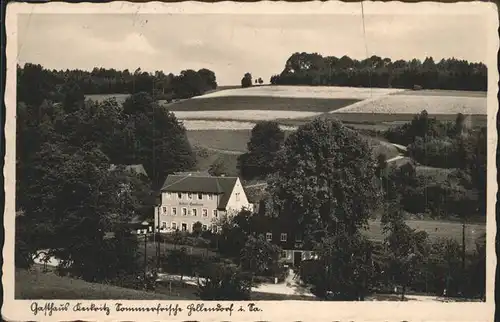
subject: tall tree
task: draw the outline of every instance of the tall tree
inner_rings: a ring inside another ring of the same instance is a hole
[[[124,112],[128,114],[134,130],[135,143],[137,147],[135,153],[137,157],[137,162],[144,165],[149,176],[153,181],[155,187],[161,185],[168,174],[177,171],[190,170],[195,164],[195,157],[186,135],[186,130],[180,121],[178,121],[175,115],[152,99],[149,94],[142,92],[132,96],[124,102]]]
[[[252,85],[252,75],[249,73],[245,73],[245,74],[241,81],[241,87],[244,88],[251,87]]]
[[[241,264],[243,268],[252,272],[257,275],[264,275],[268,276],[274,272],[281,254],[281,249],[277,246],[267,241],[263,235],[257,236],[259,237],[249,236],[241,253]]]
[[[374,269],[372,262],[372,246],[370,242],[360,234],[348,235],[342,232],[335,235],[331,235],[326,237],[316,246],[315,251],[319,258],[317,261],[319,265],[319,270],[314,272],[314,276],[302,276],[303,279],[308,280],[313,283],[313,289],[316,295],[322,298],[344,301],[355,300],[363,300],[369,291],[373,283]]]
[[[269,180],[268,189],[270,195],[269,210],[271,214],[285,217],[289,222],[293,223],[298,231],[304,231],[304,239],[319,241],[329,233],[334,234],[339,231],[345,231],[348,235],[357,233],[358,229],[367,225],[367,220],[381,200],[380,190],[377,185],[375,172],[376,164],[368,144],[358,133],[345,127],[339,121],[318,119],[302,126],[288,137],[277,161],[277,173]]]
[[[210,175],[214,176],[218,176],[223,175],[227,173],[227,168],[225,164],[223,159],[220,157],[219,157],[211,164],[208,171]]]
[[[248,152],[238,157],[238,167],[242,176],[247,179],[266,176],[274,171],[275,167],[275,159],[278,152],[281,148],[285,138],[285,134],[277,122],[271,121],[264,121],[256,124],[251,131],[251,136],[247,146]]]
[[[389,273],[393,280],[401,285],[401,300],[405,299],[406,290],[415,277],[418,271],[418,265],[424,261],[428,255],[429,251],[427,242],[428,236],[426,232],[422,231],[417,231],[409,227],[405,222],[397,204],[391,204],[388,211],[383,215],[382,220],[383,232],[387,235],[385,242],[390,253],[389,262]]]

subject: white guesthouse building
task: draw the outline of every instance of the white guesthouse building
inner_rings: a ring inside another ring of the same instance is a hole
[[[253,210],[253,206],[248,200],[239,177],[212,176],[207,173],[194,172],[172,174],[167,177],[161,189],[160,203],[155,209],[154,227],[156,231],[167,233],[177,230],[189,232],[193,232],[193,225],[197,222],[201,222],[203,230],[217,230],[213,221],[224,215],[233,215],[244,209]]]

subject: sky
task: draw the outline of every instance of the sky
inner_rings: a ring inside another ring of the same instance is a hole
[[[161,70],[167,73],[178,74],[181,70],[207,68],[214,71],[219,85],[238,85],[244,73],[249,72],[256,78],[261,77],[267,82],[272,75],[280,73],[293,52],[316,52],[324,56],[349,56],[358,60],[373,55],[388,57],[393,60],[418,58],[422,60],[427,56],[432,56],[435,61],[451,57],[486,63],[487,41],[487,25],[483,15],[429,15],[415,14],[383,15],[379,14],[365,15],[365,34],[363,30],[363,22],[361,14],[304,14],[300,15],[284,14],[53,14],[37,14],[18,15],[18,63],[22,65],[27,62],[40,64],[46,68],[55,69],[81,69],[90,70],[96,67],[134,70],[139,67],[145,71]]]

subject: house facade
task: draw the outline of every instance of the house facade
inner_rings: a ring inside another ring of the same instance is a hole
[[[283,263],[296,267],[300,266],[302,261],[316,258],[312,243],[304,239],[301,226],[291,221],[285,216],[279,216],[275,217],[266,215],[266,211],[265,207],[262,203],[259,208],[259,212],[253,213],[251,222],[254,224],[251,230],[257,235],[261,235],[265,237],[267,241],[272,243],[278,246],[282,249],[281,260]]]
[[[189,232],[193,232],[193,227],[196,222],[202,223],[202,230],[209,230],[216,231],[215,221],[222,216],[235,214],[244,209],[252,210],[253,206],[248,200],[239,177],[212,176],[206,173],[193,173],[179,173],[168,176],[165,181],[162,187],[159,203],[155,208],[154,226],[156,231],[165,233],[172,232],[176,230]]]

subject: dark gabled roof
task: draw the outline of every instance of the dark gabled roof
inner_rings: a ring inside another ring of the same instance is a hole
[[[207,171],[192,171],[187,172],[175,172],[174,175],[187,176],[185,175],[197,176],[201,176],[205,177],[207,176],[211,176],[209,172]]]
[[[162,192],[180,192],[203,193],[209,193],[219,195],[218,209],[225,209],[231,193],[238,179],[237,177],[227,177],[204,175],[200,173],[195,174],[191,173],[186,173],[184,174],[174,174],[167,177],[161,189]]]

